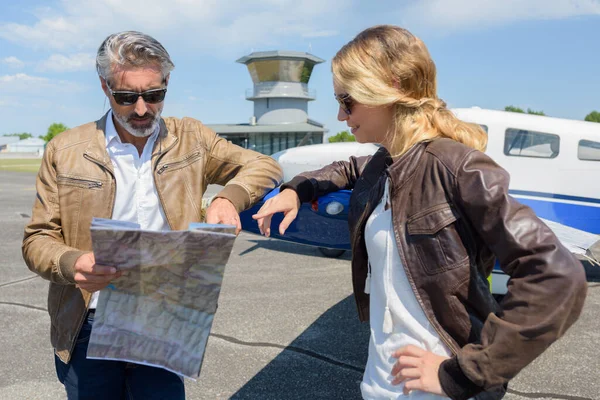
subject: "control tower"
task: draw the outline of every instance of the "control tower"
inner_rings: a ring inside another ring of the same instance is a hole
[[[266,51],[264,52],[254,52],[237,60],[238,62],[246,65],[253,81],[254,87],[246,91],[246,98],[254,102],[254,115],[251,119],[251,124],[265,125],[306,123],[308,119],[308,102],[316,99],[315,91],[308,88],[308,83],[314,66],[325,61],[309,53],[289,51]]]
[[[324,125],[310,118],[307,111],[308,102],[316,99],[315,92],[307,87],[314,66],[325,61],[306,52],[282,51],[266,51],[264,52],[254,52],[237,60],[237,62],[246,65],[251,75],[254,87],[246,91],[246,98],[254,103],[254,111],[248,123],[211,124],[207,126],[225,139],[237,145],[270,155],[292,147],[321,143],[327,130]]]

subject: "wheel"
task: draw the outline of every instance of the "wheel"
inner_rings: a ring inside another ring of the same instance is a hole
[[[346,250],[340,249],[336,249],[320,247],[317,249],[325,256],[329,258],[337,258],[344,254]]]

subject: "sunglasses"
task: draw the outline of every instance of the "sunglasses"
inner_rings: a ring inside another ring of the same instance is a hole
[[[352,114],[351,113],[351,108],[355,102],[349,94],[334,94],[335,99],[336,99],[339,104],[340,108],[348,115]]]
[[[167,88],[153,89],[146,91],[142,92],[122,91],[113,91],[109,86],[109,90],[114,99],[117,104],[126,106],[135,104],[140,96],[141,96],[145,103],[152,104],[156,104],[162,102],[166,96]]]

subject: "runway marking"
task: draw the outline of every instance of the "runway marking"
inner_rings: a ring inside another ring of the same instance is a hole
[[[254,347],[268,347],[280,349],[302,354],[306,355],[334,365],[363,374],[364,372],[364,368],[359,367],[333,359],[318,353],[295,346],[287,346],[265,342],[248,342],[237,339],[233,337],[212,333],[209,335],[235,344]]]
[[[26,308],[33,309],[41,311],[46,311],[47,313],[47,309],[46,308],[38,307],[20,303],[8,302],[1,302],[0,300],[0,305],[10,305],[22,307]]]
[[[38,278],[40,277],[36,275],[36,276],[29,277],[21,279],[14,281],[9,282],[1,284],[0,283],[0,287],[8,286],[11,285]]]
[[[576,396],[568,395],[564,395],[553,393],[530,393],[517,391],[509,388],[507,391],[507,393],[515,394],[524,397],[534,399],[544,399],[548,398],[552,399],[569,400],[593,400],[592,398]]]

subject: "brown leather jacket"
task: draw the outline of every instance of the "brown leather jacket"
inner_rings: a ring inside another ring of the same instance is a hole
[[[30,222],[26,225],[22,248],[24,259],[30,269],[50,281],[48,301],[48,309],[51,319],[51,342],[62,361],[68,362],[86,313],[91,294],[74,286],[74,263],[79,256],[92,250],[90,232],[91,217],[110,218],[114,206],[116,187],[112,164],[106,149],[105,135],[106,115],[101,119],[62,133],[48,143],[38,175],[36,186],[37,194]],[[194,119],[163,118],[160,124],[160,133],[153,150],[152,161],[155,184],[169,227],[174,230],[185,230],[190,222],[201,222],[202,197],[208,184],[226,185],[217,196],[230,200],[239,212],[251,206],[271,189],[277,186],[282,178],[281,168],[272,158],[231,144]]]
[[[439,376],[444,390],[452,399],[466,399],[480,393],[481,398],[502,398],[506,383],[563,334],[577,319],[582,309],[587,289],[585,273],[582,265],[559,241],[552,232],[531,210],[508,195],[509,174],[485,155],[450,139],[439,139],[417,144],[395,161],[383,147],[371,157],[351,158],[349,162],[337,162],[318,171],[304,173],[281,187],[294,189],[304,203],[329,192],[342,189],[354,189],[350,202],[349,221],[352,244],[352,279],[360,320],[367,321],[369,317],[369,296],[363,292],[369,263],[364,238],[365,222],[382,197],[385,180],[389,177],[394,231],[401,259],[415,294],[430,322],[455,356],[441,365]],[[491,295],[486,279],[491,272],[496,258],[510,277],[507,294],[499,305]]]

